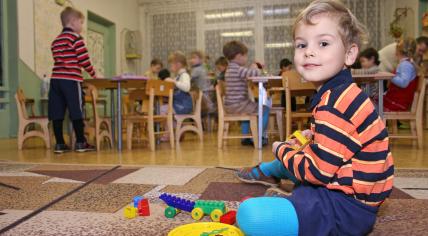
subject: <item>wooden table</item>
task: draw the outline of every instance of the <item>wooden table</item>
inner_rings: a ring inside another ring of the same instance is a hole
[[[356,83],[369,83],[378,82],[379,91],[378,98],[378,112],[382,119],[384,114],[383,103],[383,98],[384,90],[383,81],[392,79],[395,75],[395,74],[387,72],[379,72],[375,74],[353,74],[352,76]]]
[[[122,95],[121,88],[141,88],[145,87],[146,82],[149,78],[141,76],[127,76],[123,75],[121,76],[114,77],[111,79],[107,78],[93,79],[84,80],[84,82],[94,85],[98,89],[105,89],[110,90],[110,93],[112,117],[111,116],[112,127],[116,127],[115,124],[115,117],[116,111],[115,113],[114,96],[114,90],[116,90],[117,102],[117,134],[118,138],[117,143],[117,147],[118,151],[122,151],[122,107],[121,109],[122,103]],[[115,131],[114,133],[115,128],[112,128],[112,136],[115,137]]]
[[[265,98],[264,97],[265,93],[263,92],[264,86],[263,88],[263,83],[265,83],[269,81],[270,80],[282,80],[282,76],[261,76],[257,77],[250,77],[247,79],[253,82],[258,83],[258,92],[259,96],[258,101],[258,118],[259,116],[258,123],[258,149],[261,149],[262,147],[263,125],[263,102]]]

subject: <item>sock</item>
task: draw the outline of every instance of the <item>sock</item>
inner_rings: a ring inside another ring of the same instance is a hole
[[[76,143],[82,143],[86,142],[86,140],[84,136],[84,124],[82,119],[78,119],[80,120],[73,120],[72,122],[76,137]]]
[[[268,106],[264,106],[263,109],[263,116],[262,120],[263,126],[263,137],[267,137],[267,131],[269,119],[270,108]]]
[[[241,133],[244,134],[249,134],[250,132],[250,122],[248,121],[242,121],[241,124]]]
[[[54,133],[57,145],[58,144],[65,144],[65,142],[63,136],[63,120],[53,120],[53,125]]]
[[[289,179],[295,183],[296,184],[299,182],[295,176],[290,173],[283,165],[279,160],[275,159],[274,161],[268,162],[264,162],[260,164],[260,169],[264,175],[269,176],[273,176],[280,179]],[[253,170],[253,173],[257,171],[258,170]]]

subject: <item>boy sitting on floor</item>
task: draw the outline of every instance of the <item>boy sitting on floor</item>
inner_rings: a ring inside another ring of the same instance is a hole
[[[371,231],[376,219],[378,208],[390,194],[393,186],[393,159],[389,149],[388,135],[384,124],[366,94],[353,82],[349,68],[356,60],[365,30],[361,24],[344,4],[335,0],[318,0],[313,2],[297,16],[293,29],[293,34],[295,49],[294,61],[296,68],[303,78],[315,84],[318,90],[311,103],[313,111],[311,130],[305,134],[313,139],[309,144],[296,150],[292,148],[294,140],[290,142],[275,142],[272,150],[277,160],[238,171],[238,177],[246,182],[255,182],[273,185],[279,183],[279,179],[289,178],[294,180],[296,184],[291,196],[250,198],[241,204],[237,213],[237,222],[246,235],[365,235]]]

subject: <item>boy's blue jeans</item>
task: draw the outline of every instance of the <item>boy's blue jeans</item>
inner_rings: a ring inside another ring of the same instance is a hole
[[[267,106],[263,106],[263,118],[262,116],[263,122],[263,129],[262,131],[264,135],[267,129],[269,118],[270,108]],[[241,130],[242,134],[249,134],[250,132],[250,122],[248,121],[245,121],[241,122]]]

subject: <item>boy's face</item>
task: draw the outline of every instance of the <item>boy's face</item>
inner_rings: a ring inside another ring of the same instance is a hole
[[[158,74],[161,69],[162,69],[161,65],[157,64],[151,66],[151,71],[156,74]]]
[[[170,65],[170,71],[173,73],[177,73],[182,67],[181,63],[175,62],[171,62]]]
[[[295,35],[295,51],[294,60],[297,71],[301,74],[304,79],[308,81],[321,83],[327,81],[347,66],[353,65],[358,53],[358,47],[354,44],[350,45],[348,49],[346,49],[338,31],[338,25],[335,19],[325,14],[320,14],[312,17],[313,26],[302,22],[299,22],[296,28]]]
[[[369,58],[364,57],[360,57],[359,59],[361,66],[363,69],[367,69],[373,67],[375,64],[374,59],[373,57]]]
[[[79,18],[75,17],[77,18],[72,18],[71,23],[70,21],[70,25],[73,30],[74,31],[79,34],[82,32],[83,28],[83,21],[84,23],[83,19]]]
[[[216,64],[216,69],[220,72],[224,72],[226,70],[226,66],[224,65],[218,64],[217,66]]]
[[[195,65],[201,64],[201,58],[200,58],[196,55],[192,55],[190,59],[190,62],[192,66]]]
[[[243,66],[247,64],[248,60],[248,54],[242,54],[240,53],[236,55],[233,61],[234,61],[240,65]]]

